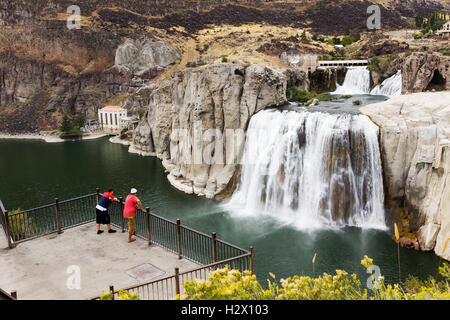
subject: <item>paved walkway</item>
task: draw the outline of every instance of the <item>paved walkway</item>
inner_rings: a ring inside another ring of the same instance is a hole
[[[179,268],[181,272],[199,267],[198,265],[185,259],[179,260],[177,255],[155,245],[149,247],[147,242],[140,239],[132,243],[127,243],[127,233],[118,232],[113,234],[105,233],[96,235],[95,223],[89,224],[66,230],[61,235],[55,234],[20,243],[15,249],[8,249],[6,239],[1,229],[0,232],[0,288],[8,292],[16,290],[20,299],[30,299],[47,300],[51,299],[64,300],[84,299],[101,295],[103,290],[108,291],[111,284],[117,289],[140,284],[135,277],[128,275],[133,268],[140,267],[134,270],[136,275],[142,280],[144,276],[149,277],[156,275],[151,280],[173,275],[175,266]],[[80,270],[80,289],[69,289],[68,284],[76,286],[76,271]]]

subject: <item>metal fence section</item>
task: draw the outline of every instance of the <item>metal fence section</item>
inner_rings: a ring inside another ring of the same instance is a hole
[[[215,233],[208,235],[182,225],[180,219],[175,222],[151,213],[148,207],[144,210],[136,210],[136,236],[147,241],[149,245],[156,244],[178,255],[179,259],[185,258],[202,265],[202,267],[181,273],[176,268],[175,275],[137,286],[123,289],[132,292],[138,292],[141,299],[155,299],[159,300],[172,299],[178,294],[183,294],[183,285],[185,281],[196,279],[207,279],[210,271],[229,265],[233,269],[242,271],[249,270],[253,273],[253,249],[247,250],[238,247],[218,239]],[[56,199],[54,203],[36,208],[8,214],[0,200],[0,219],[11,249],[17,243],[53,233],[61,233],[66,229],[95,221],[95,207],[101,197],[98,188],[96,193],[64,201]],[[127,223],[123,216],[124,204],[123,197],[117,202],[112,202],[108,209],[111,219],[111,224],[125,232],[129,229]]]
[[[95,221],[95,214],[96,194],[89,195],[64,201],[60,201],[56,198],[54,203],[43,206],[9,214],[6,210],[1,213],[5,234],[11,238],[10,248],[16,243],[57,232],[60,233],[65,229],[74,227],[83,224]]]
[[[179,268],[175,268],[174,275],[135,286],[125,288],[121,289],[131,294],[136,292],[139,296],[139,300],[170,300],[175,299],[178,294],[182,297],[185,293],[184,285],[186,281],[201,280],[207,280],[211,271],[228,266],[231,268],[241,272],[248,271],[252,272],[253,252],[246,253],[246,254],[221,261],[183,272],[179,272]],[[110,286],[109,291],[110,295],[112,292],[112,299],[114,300],[119,297],[119,290],[115,290],[113,286]],[[100,296],[89,299],[90,300],[101,300],[101,296]]]

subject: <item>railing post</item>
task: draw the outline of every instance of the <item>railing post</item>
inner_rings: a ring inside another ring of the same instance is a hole
[[[59,205],[59,200],[57,197],[55,200],[56,222],[57,222],[57,230],[58,234],[60,234],[62,233],[61,226],[60,214]]]
[[[121,213],[121,223],[122,233],[126,232],[125,231],[125,224],[123,212],[124,212],[124,208],[123,197],[120,197],[119,199],[120,203]]]
[[[97,202],[100,201],[100,189],[98,188],[96,188],[96,192]]]
[[[110,285],[109,289],[111,293],[112,291],[112,300],[115,300],[114,291],[114,286],[112,285]]]
[[[150,210],[147,206],[146,211],[147,229],[148,245],[150,246],[152,243],[152,238],[151,225],[150,214]]]
[[[180,293],[180,281],[179,272],[179,268],[175,268],[175,280],[176,294],[179,295]]]
[[[181,231],[181,223],[180,219],[177,219],[176,224],[177,222],[177,231],[178,249],[178,258],[181,259],[182,259],[182,248]]]
[[[11,236],[10,225],[9,217],[9,213],[6,209],[5,214],[5,220],[6,233],[8,244],[8,246],[11,250],[13,247]]]
[[[250,259],[250,270],[253,275],[254,273],[254,249],[252,245],[250,248],[250,254],[251,252]]]
[[[212,255],[213,263],[216,263],[217,261],[217,237],[216,232],[213,232],[212,235]]]

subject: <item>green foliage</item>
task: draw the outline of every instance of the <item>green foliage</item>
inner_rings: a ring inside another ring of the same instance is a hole
[[[442,267],[439,267],[439,274],[448,281],[450,278],[450,271],[449,264],[444,262]]]
[[[228,58],[227,55],[222,55],[221,58],[222,63],[227,63],[228,62]]]
[[[347,35],[345,36],[344,36],[342,40],[342,44],[345,46],[351,45],[354,42],[352,38],[348,35]]]
[[[80,128],[85,126],[86,119],[84,115],[82,114],[77,114],[74,118],[73,120],[73,124],[75,128]]]
[[[362,103],[362,101],[360,100],[354,100],[353,103],[355,105],[361,105]]]
[[[62,123],[60,129],[61,132],[66,133],[70,131],[73,127],[71,122],[68,116],[66,115],[64,115]]]
[[[445,282],[437,282],[431,278],[427,281],[423,282],[417,279],[409,277],[405,283],[404,288],[397,284],[393,285],[385,285],[383,276],[375,279],[373,289],[363,288],[356,274],[349,275],[345,270],[336,270],[335,276],[326,273],[316,278],[305,276],[296,276],[276,281],[274,274],[269,274],[275,281],[268,280],[268,286],[266,290],[260,285],[255,276],[248,271],[242,273],[237,270],[231,270],[228,265],[224,268],[214,271],[209,274],[208,280],[194,280],[184,282],[185,293],[184,297],[176,296],[177,300],[258,300],[426,300],[437,299],[450,300],[450,289],[448,283],[448,276]],[[365,256],[361,263],[366,268],[373,266],[373,259]],[[448,275],[448,265],[445,265],[443,273]]]
[[[446,21],[443,18],[439,13],[435,12],[434,12],[430,14],[428,20],[428,26],[431,30],[436,31],[442,28]]]
[[[320,101],[328,101],[332,100],[331,96],[330,96],[326,94],[317,94],[313,92],[309,92],[304,90],[300,90],[294,87],[290,87],[287,91],[287,96],[290,101],[292,101],[299,102],[304,104],[312,99],[317,99]]]
[[[60,130],[63,134],[61,136],[62,138],[67,137],[78,135],[82,135],[83,134],[80,130],[80,128],[84,126],[86,121],[85,116],[81,114],[78,114],[71,118],[67,115],[64,115],[60,128]]]
[[[332,42],[334,45],[338,45],[341,44],[341,39],[336,37],[334,37],[333,39],[332,37]]]
[[[422,28],[422,27],[424,23],[424,18],[422,16],[418,15],[415,18],[415,24],[417,28]]]
[[[375,56],[369,60],[368,69],[372,71],[380,71],[380,65],[379,67],[380,61],[380,59],[379,58]]]
[[[302,40],[307,40],[306,30],[303,31],[301,36]]]
[[[66,139],[77,138],[83,135],[83,132],[79,129],[72,129],[67,132],[65,132],[62,134],[60,136],[61,139]]]
[[[9,212],[10,217],[9,215],[8,219],[9,225],[9,230],[14,239],[21,239],[28,232],[26,231],[31,232],[35,229],[35,225],[29,221],[28,215],[26,212],[22,214],[17,215],[13,215],[22,211],[20,208]]]
[[[119,296],[114,299],[117,300],[140,300],[140,298],[137,292],[133,292],[131,295],[128,291],[119,289],[118,292]],[[110,292],[106,293],[103,294],[100,298],[100,300],[113,300],[113,294],[110,290]]]

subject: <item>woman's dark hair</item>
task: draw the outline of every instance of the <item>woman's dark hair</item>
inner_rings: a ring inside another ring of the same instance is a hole
[[[107,192],[111,192],[115,191],[111,188],[107,190],[109,191]]]

